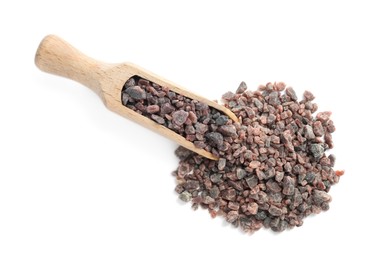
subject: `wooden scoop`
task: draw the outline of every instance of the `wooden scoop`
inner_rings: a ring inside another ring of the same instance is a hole
[[[88,57],[60,38],[53,35],[48,35],[43,39],[38,48],[36,53],[35,60],[37,67],[43,71],[72,79],[88,87],[98,94],[108,109],[119,114],[172,140],[182,146],[207,158],[215,160],[218,158],[206,150],[197,148],[194,144],[175,132],[128,108],[122,104],[121,92],[126,81],[131,77],[135,75],[148,80],[191,99],[200,101],[222,112],[231,118],[233,121],[238,122],[237,117],[228,109],[214,102],[193,93],[176,84],[169,81],[133,64],[129,63],[111,64],[98,61]]]

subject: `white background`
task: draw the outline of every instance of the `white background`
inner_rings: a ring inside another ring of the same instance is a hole
[[[390,16],[386,1],[225,1],[37,1],[3,1],[0,5],[0,125],[0,259],[270,259],[352,259],[358,257],[374,259],[389,259],[388,246],[389,165],[389,90],[390,47],[389,33]],[[316,94],[320,110],[332,110],[337,130],[334,136],[337,168],[347,170],[339,184],[330,189],[333,199],[330,211],[307,219],[302,227],[278,235],[264,229],[250,236],[228,226],[220,218],[211,219],[205,210],[193,212],[188,204],[182,206],[174,192],[175,182],[171,174],[178,162],[174,155],[175,144],[107,110],[95,94],[78,83],[41,72],[34,65],[34,53],[41,39],[51,33],[59,35],[90,56],[108,62],[133,62],[211,99],[219,98],[227,90],[234,90],[243,79],[251,89],[270,81],[283,81],[292,86],[301,94],[306,88]]]

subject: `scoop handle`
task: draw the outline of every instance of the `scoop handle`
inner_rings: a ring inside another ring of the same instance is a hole
[[[90,88],[98,94],[107,108],[114,112],[119,114],[168,138],[190,150],[212,160],[218,159],[215,155],[203,149],[198,148],[191,142],[187,140],[182,136],[125,106],[122,103],[122,94],[123,86],[129,78],[135,75],[144,78],[167,88],[172,91],[208,105],[226,114],[235,122],[239,121],[235,114],[225,107],[189,91],[178,85],[140,67],[130,63],[120,63],[116,64],[100,62],[85,55],[68,43],[55,35],[48,35],[43,39],[38,48],[36,53],[35,60],[36,65],[42,71],[72,79]]]
[[[85,55],[68,43],[59,37],[54,35],[47,35],[41,42],[37,50],[35,57],[35,63],[37,67],[43,71],[60,76],[62,76],[76,81],[88,87],[95,92],[102,98],[101,80],[106,76],[105,72],[109,66],[108,64],[95,60]]]

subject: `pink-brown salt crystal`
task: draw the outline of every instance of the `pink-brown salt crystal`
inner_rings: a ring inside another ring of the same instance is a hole
[[[187,118],[184,124],[187,125],[192,125],[192,121],[188,118]]]
[[[238,149],[233,153],[233,157],[237,158],[239,156],[241,156],[239,155],[247,150],[246,146],[242,146],[242,147]]]
[[[232,209],[233,210],[238,210],[240,208],[240,204],[239,203],[230,201],[228,204],[228,208]]]
[[[224,95],[223,93],[222,99],[229,101],[233,99],[235,96],[235,94],[230,91],[226,92]]]
[[[152,114],[151,117],[152,119],[156,121],[156,122],[160,124],[164,124],[165,122],[165,120],[161,117],[154,114]]]
[[[266,85],[266,89],[264,90],[272,91],[274,87],[274,84],[272,82],[268,82]]]
[[[267,153],[267,148],[261,147],[259,150],[260,154],[264,154]]]
[[[242,130],[243,131],[240,130],[238,134],[238,140],[242,141],[242,140],[246,139],[246,132]]]
[[[299,154],[297,154],[297,159],[300,164],[304,164],[305,162],[305,161],[301,155]]]
[[[319,190],[325,190],[326,186],[325,185],[322,181],[319,181],[316,186]]]
[[[146,98],[146,93],[144,89],[143,89],[139,86],[133,86],[126,89],[125,92],[130,95],[130,97],[136,100],[141,100]]]
[[[150,105],[146,107],[146,112],[151,114],[159,112],[160,108],[158,105]]]
[[[271,215],[276,216],[281,216],[282,214],[282,210],[279,208],[273,205],[272,204],[268,210]]]
[[[247,127],[247,132],[248,136],[252,136],[253,135],[254,127],[250,125]]]
[[[274,89],[278,91],[282,91],[286,88],[286,84],[283,82],[278,82],[274,85]]]
[[[333,144],[332,137],[330,133],[326,132],[324,138],[325,143],[327,144],[330,149],[333,148],[334,145]]]
[[[260,135],[262,131],[261,130],[259,127],[255,127],[254,129],[253,127],[253,135],[258,136]]]
[[[285,142],[285,146],[289,152],[294,152],[294,147],[292,143],[291,142],[287,142],[286,144]]]
[[[162,103],[161,110],[161,114],[168,114],[172,113],[175,109],[172,105],[168,103],[164,103],[163,105]]]
[[[225,167],[226,163],[226,159],[224,158],[220,158],[218,161],[217,167],[219,170],[223,170]]]
[[[215,218],[217,216],[217,212],[215,210],[209,209],[209,212],[212,218]]]
[[[208,180],[204,180],[204,184],[207,189],[211,189],[212,185],[212,184],[211,180],[207,179]]]
[[[179,101],[174,105],[178,108],[182,108],[184,106],[184,102],[183,101]]]
[[[329,158],[325,156],[320,159],[320,164],[323,166],[330,166],[331,162]]]
[[[261,164],[261,162],[257,161],[253,160],[255,161],[251,161],[249,165],[249,167],[254,169],[259,167]]]
[[[192,111],[189,111],[189,113],[188,117],[191,121],[192,123],[196,123],[198,119],[197,118],[196,114]]]
[[[183,178],[184,177],[192,171],[193,167],[191,166],[187,163],[184,163],[179,166],[178,171],[177,173],[180,178]]]
[[[187,134],[186,139],[187,140],[191,142],[195,141],[196,140],[196,136],[195,135]]]
[[[255,113],[253,109],[249,107],[245,107],[245,111],[248,117],[249,118],[251,119],[255,117]]]
[[[176,110],[173,114],[172,112],[172,122],[177,125],[179,126],[184,124],[186,121],[188,117],[189,113],[185,111],[181,110],[177,111]]]
[[[219,130],[224,136],[233,137],[237,136],[236,128],[232,125],[224,125],[220,127],[219,126]]]
[[[325,132],[324,131],[321,121],[315,121],[313,124],[313,131],[316,136],[323,136]]]
[[[222,198],[223,198],[229,201],[233,201],[236,197],[236,191],[233,189],[228,189],[226,190],[222,190],[221,193]]]
[[[198,122],[196,123],[195,124],[195,129],[196,133],[203,134],[201,135],[205,134],[208,130],[208,126],[204,124]]]
[[[287,110],[291,112],[291,116],[293,112],[297,112],[299,109],[299,105],[295,103],[293,103],[289,105],[290,109],[291,110]]]
[[[272,135],[271,138],[271,142],[277,144],[281,143],[280,142],[280,138],[278,136],[274,135]]]
[[[226,221],[230,223],[231,223],[237,220],[239,216],[239,215],[238,211],[229,211],[229,212],[226,217]]]
[[[247,89],[247,86],[245,82],[241,82],[237,90],[236,89],[236,94],[240,94],[244,93]]]
[[[332,120],[329,120],[327,123],[327,127],[326,125],[327,130],[329,133],[333,133],[336,129]]]
[[[204,141],[195,141],[193,142],[195,147],[202,149],[203,149],[207,146]]]
[[[250,214],[254,215],[257,214],[258,210],[258,204],[254,202],[250,202],[250,204],[249,202],[247,206],[247,210]]]
[[[291,100],[295,101],[297,100],[297,96],[293,88],[292,87],[288,87],[284,90],[286,90],[286,94],[291,98]]]
[[[267,122],[267,117],[263,115],[261,116],[260,117],[260,121],[264,126]]]
[[[316,119],[322,122],[327,122],[332,113],[330,111],[327,111],[323,112],[318,112],[316,116]]]
[[[215,200],[209,196],[206,196],[203,200],[202,202],[205,204],[210,204],[215,202]]]
[[[314,104],[313,102],[311,112],[314,113],[318,110],[318,106],[315,102]]]

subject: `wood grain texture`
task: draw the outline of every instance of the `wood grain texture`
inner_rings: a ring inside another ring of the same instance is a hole
[[[136,75],[156,83],[184,96],[197,100],[217,109],[229,116],[233,121],[238,122],[238,118],[228,109],[212,101],[193,93],[178,85],[140,67],[130,63],[111,64],[98,61],[91,58],[83,54],[68,43],[54,35],[48,35],[41,42],[36,52],[35,61],[36,66],[43,71],[68,78],[76,81],[88,87],[98,94],[108,109],[125,117],[164,136],[174,141],[180,145],[207,158],[215,160],[219,158],[202,149],[196,148],[192,142],[187,141],[184,137],[146,117],[139,114],[123,105],[121,101],[121,91],[126,81],[131,77]]]

